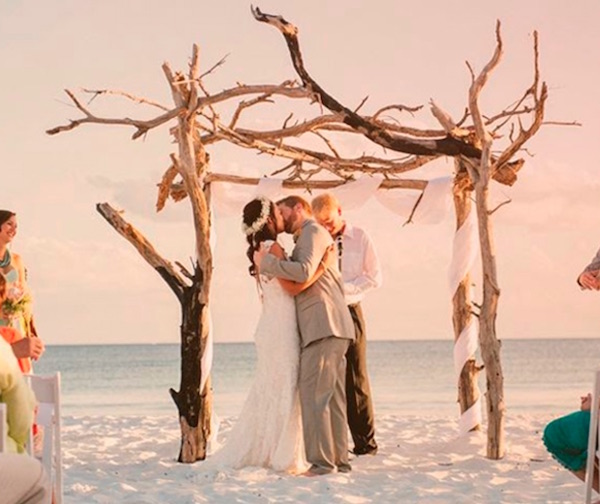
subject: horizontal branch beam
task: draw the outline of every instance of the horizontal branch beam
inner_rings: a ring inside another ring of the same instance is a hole
[[[332,189],[344,185],[350,181],[345,180],[308,180],[304,181],[298,180],[284,180],[282,186],[287,189]],[[384,179],[379,187],[382,189],[401,189],[424,190],[429,182],[425,180],[407,179]],[[260,182],[261,178],[246,177],[235,175],[211,173],[205,177],[205,183],[218,182],[226,182],[244,185],[256,185]]]

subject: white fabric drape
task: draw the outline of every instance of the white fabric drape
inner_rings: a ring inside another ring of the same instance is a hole
[[[384,178],[380,175],[370,176],[365,175],[356,180],[330,190],[339,200],[344,210],[354,210],[361,207],[374,197],[381,205],[407,220],[420,194],[418,191],[407,192],[394,190],[378,190]],[[244,205],[258,195],[264,196],[272,200],[276,200],[291,194],[298,194],[298,190],[283,189],[283,179],[264,177],[259,180],[258,185],[249,186],[223,182],[211,182],[211,201],[216,217],[223,217],[240,216]],[[437,224],[450,214],[452,206],[452,177],[440,177],[429,181],[413,218],[414,223],[425,224]],[[314,190],[315,195],[325,191],[319,190]],[[313,195],[306,195],[307,199],[311,199]]]
[[[479,254],[479,245],[478,224],[475,212],[471,210],[463,224],[456,232],[453,243],[453,250],[450,268],[448,274],[450,291],[453,295],[463,278],[471,271]]]
[[[453,297],[461,282],[472,269],[479,252],[478,224],[475,212],[471,209],[467,217],[455,234],[453,245],[453,253],[448,275],[450,292]],[[465,364],[468,360],[474,357],[478,347],[478,323],[472,318],[470,322],[463,330],[455,342],[454,351],[454,364],[457,381]],[[477,387],[478,398],[475,404],[462,414],[459,420],[459,435],[465,435],[473,428],[482,422],[481,395]]]
[[[377,193],[378,188],[383,180],[382,176],[376,175],[374,176],[363,176],[356,180],[345,184],[329,191],[336,195],[343,209],[348,210],[354,210],[361,207],[372,197]]]

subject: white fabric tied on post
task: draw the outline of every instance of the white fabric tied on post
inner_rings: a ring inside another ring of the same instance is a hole
[[[457,231],[454,238],[452,259],[449,271],[449,282],[450,292],[454,295],[461,282],[471,271],[476,259],[479,254],[478,225],[475,212],[471,210],[463,223]],[[478,346],[478,325],[476,319],[472,318],[469,323],[461,332],[454,345],[454,364],[457,381],[465,365],[476,353]],[[481,401],[481,395],[477,386],[478,398],[472,406],[461,414],[459,421],[459,435],[464,435],[482,422]]]
[[[264,177],[260,179],[258,185],[249,187],[228,183],[215,183],[211,184],[211,210],[222,216],[240,215],[244,205],[253,198],[259,195],[264,196],[272,200],[276,200],[282,193],[282,179],[277,179]],[[202,371],[200,389],[203,393],[209,375],[212,369],[213,355],[214,350],[213,344],[212,318],[209,311],[209,332],[204,352],[201,359],[201,367]],[[211,252],[214,254],[216,243],[215,227],[211,228],[210,242]]]
[[[283,180],[265,177],[260,179],[258,185],[247,188],[229,183],[215,183],[211,184],[211,212],[217,211],[221,215],[233,215],[237,214],[241,216],[241,211],[244,205],[253,198],[257,196],[264,196],[272,200],[276,200],[281,196]],[[212,366],[214,351],[213,325],[211,315],[209,310],[208,322],[209,324],[209,331],[206,343],[206,347],[201,358],[201,365],[202,373],[201,377],[200,390],[204,392],[207,380],[212,370]],[[211,252],[214,255],[216,243],[215,227],[211,228],[210,241]]]
[[[453,177],[448,176],[446,177],[441,177],[430,180],[427,185],[422,198],[413,217],[414,222],[418,224],[426,224],[431,225],[440,223],[451,213],[452,203],[452,195]]]

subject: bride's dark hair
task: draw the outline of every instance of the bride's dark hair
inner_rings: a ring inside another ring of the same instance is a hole
[[[275,207],[274,203],[264,198],[256,198],[246,204],[243,210],[243,229],[246,234],[248,245],[246,254],[250,262],[249,271],[250,275],[255,276],[257,272],[253,258],[254,252],[260,248],[260,244],[267,240],[276,240],[277,234]],[[262,225],[256,226],[264,220]]]

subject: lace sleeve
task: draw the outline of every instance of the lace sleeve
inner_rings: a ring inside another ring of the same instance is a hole
[[[261,248],[265,248],[268,252],[271,248],[276,242],[273,240],[266,240],[261,243]],[[260,280],[261,282],[266,283],[270,282],[274,277],[261,273],[259,274]]]

